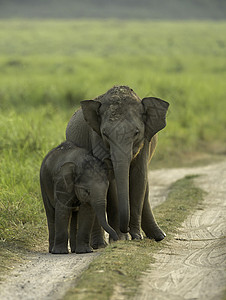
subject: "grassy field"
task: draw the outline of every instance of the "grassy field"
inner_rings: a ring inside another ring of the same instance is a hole
[[[46,220],[39,189],[39,170],[41,162],[46,153],[64,139],[66,125],[75,108],[79,105],[80,100],[91,99],[117,84],[125,84],[133,88],[141,98],[147,96],[157,96],[170,102],[167,127],[159,136],[159,145],[153,162],[155,166],[182,165],[185,156],[191,160],[200,153],[225,155],[226,137],[226,91],[225,87],[226,77],[226,22],[154,22],[107,20],[50,21],[6,20],[0,22],[0,108],[1,112],[0,125],[0,148],[1,152],[0,163],[0,230],[1,244],[14,243],[28,247],[32,247],[40,236],[46,237]]]

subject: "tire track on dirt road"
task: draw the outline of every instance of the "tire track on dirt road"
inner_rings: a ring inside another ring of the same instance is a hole
[[[135,296],[134,300],[144,300],[153,299],[158,300],[197,299],[214,300],[221,299],[226,287],[226,196],[226,162],[222,162],[217,164],[202,168],[188,169],[181,169],[180,173],[193,174],[203,174],[195,180],[197,185],[207,192],[202,206],[185,220],[174,239],[168,243],[167,247],[155,254],[155,261],[144,274],[141,279],[141,288],[139,293]],[[166,177],[166,181],[169,174],[178,174],[176,169],[161,175]]]

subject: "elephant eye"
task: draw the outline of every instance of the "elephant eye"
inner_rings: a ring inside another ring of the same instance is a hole
[[[136,137],[140,132],[139,129],[136,129],[135,134]]]
[[[77,186],[77,195],[79,200],[84,200],[90,195],[90,191],[87,189],[83,187],[79,186]]]
[[[86,189],[84,191],[85,195],[89,196],[90,195],[90,191]]]

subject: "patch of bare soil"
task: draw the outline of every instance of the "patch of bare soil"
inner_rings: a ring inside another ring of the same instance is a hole
[[[11,273],[7,277],[4,282],[1,283],[0,288],[0,300],[12,300],[21,299],[25,300],[62,299],[65,293],[80,275],[88,266],[95,257],[97,257],[98,253],[85,254],[75,255],[77,254],[59,255],[54,255],[46,253],[31,254],[26,263],[18,267]]]
[[[134,299],[219,299],[225,284],[225,267],[226,205],[225,201],[226,183],[226,162],[202,168],[156,170],[150,173],[150,197],[153,207],[165,201],[169,187],[172,183],[188,174],[204,174],[197,179],[197,184],[209,193],[205,200],[203,210],[199,210],[185,221],[174,241],[168,245],[167,253],[165,249],[156,254],[156,264],[150,265],[149,269],[141,279],[142,288],[140,292]],[[98,254],[96,253],[79,255],[74,254],[64,255],[54,255],[46,253],[30,254],[27,258],[27,262],[15,268],[0,284],[0,296],[1,300],[21,299],[25,300],[36,299],[61,299],[71,285],[74,285],[76,280]],[[115,299],[124,299],[122,290],[119,290]]]
[[[172,242],[169,242],[168,247],[161,250],[155,256],[156,262],[150,266],[141,279],[141,288],[139,293],[135,296],[135,300],[155,299],[155,300],[197,299],[214,300],[221,299],[226,285],[226,196],[226,162],[222,162],[215,165],[211,165],[207,167],[187,169],[161,170],[153,172],[154,178],[158,182],[164,182],[160,190],[160,196],[164,197],[164,191],[168,182],[173,181],[188,174],[203,174],[195,180],[197,185],[207,192],[202,209],[198,210],[187,218]]]

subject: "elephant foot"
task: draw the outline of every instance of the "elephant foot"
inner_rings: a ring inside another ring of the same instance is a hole
[[[102,235],[97,235],[92,237],[91,246],[93,249],[97,249],[104,248],[107,246],[107,243]]]
[[[99,249],[104,248],[108,245],[107,244],[104,240],[104,242],[98,243],[93,243],[92,246],[93,249]]]
[[[149,235],[147,235],[148,238],[153,239],[157,242],[158,242],[162,240],[166,237],[166,235],[162,230],[158,230],[160,231],[153,233]]]
[[[74,242],[70,241],[70,245],[71,253],[75,253],[76,247],[76,241],[72,241]]]
[[[131,234],[132,241],[133,240],[142,240],[143,239],[143,235],[140,233],[134,233],[136,234]]]
[[[71,253],[75,253],[76,247],[76,243],[70,243],[70,245]]]
[[[140,225],[134,226],[133,227],[131,223],[130,225],[130,229],[129,233],[131,237],[132,240],[142,240],[143,238],[143,234],[142,236],[141,230],[139,226]]]
[[[119,238],[119,240],[130,240],[130,237],[128,233],[125,233],[117,232],[117,234]],[[110,243],[115,242],[111,237],[109,237],[109,241]]]
[[[166,237],[166,235],[163,231],[162,233],[154,237],[155,241],[158,242],[162,240]]]
[[[81,246],[77,246],[75,250],[76,255],[77,254],[92,253],[93,251],[93,249],[88,245],[79,245]]]
[[[49,253],[52,253],[52,250],[54,246],[54,243],[50,243],[52,244],[49,244]]]
[[[54,246],[51,252],[53,254],[68,254],[69,253],[68,248],[64,247],[60,247]]]

